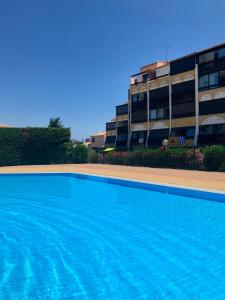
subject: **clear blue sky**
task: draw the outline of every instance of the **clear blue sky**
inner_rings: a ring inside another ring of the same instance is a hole
[[[37,0],[0,0],[0,123],[6,123],[15,126],[46,126],[51,116],[60,116],[66,126],[71,127],[73,137],[80,138],[88,137],[93,132],[104,129],[106,121],[110,120],[113,116],[115,105],[123,103],[127,98],[128,81],[129,75],[138,72],[140,66],[165,58],[165,46],[170,44],[169,55],[170,59],[219,43],[225,42],[225,0],[156,0]]]

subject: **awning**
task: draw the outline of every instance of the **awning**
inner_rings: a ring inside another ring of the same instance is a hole
[[[114,148],[107,148],[103,151],[106,152],[114,151],[116,149]]]

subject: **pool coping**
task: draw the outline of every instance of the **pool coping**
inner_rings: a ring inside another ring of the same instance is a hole
[[[84,173],[78,172],[28,172],[22,173],[24,172],[15,173],[0,173],[0,176],[9,175],[67,175],[82,179],[86,179],[111,184],[115,184],[129,187],[134,188],[138,188],[146,190],[158,192],[180,196],[184,196],[192,198],[198,198],[200,199],[225,203],[225,191],[221,190],[213,189],[208,189],[178,185],[170,184],[165,184],[154,182],[125,178],[95,174]]]

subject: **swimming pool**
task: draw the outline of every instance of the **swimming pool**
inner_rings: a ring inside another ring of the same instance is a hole
[[[225,299],[225,202],[224,195],[207,193],[146,184],[81,175],[65,174],[37,174],[35,175],[0,175],[0,299],[148,299]]]

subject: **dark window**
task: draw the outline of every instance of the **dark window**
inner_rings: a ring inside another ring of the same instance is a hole
[[[128,136],[128,134],[119,134],[117,135],[116,146],[118,148],[127,148]]]
[[[186,57],[179,60],[173,61],[170,64],[170,74],[172,75],[184,72],[191,70],[195,68],[195,56],[189,56],[191,57]]]
[[[186,117],[195,115],[195,82],[196,81],[193,80],[189,81],[173,85],[172,86],[172,116],[173,118]]]
[[[132,115],[131,117],[132,123],[136,123],[147,122],[147,92],[143,92],[138,94],[132,95],[132,109],[131,111]]]
[[[169,119],[169,107],[163,107],[165,108],[150,109],[150,113],[149,117],[151,121],[158,120]]]
[[[147,122],[147,106],[145,109],[136,111],[134,109],[132,112],[132,123],[140,123]]]
[[[221,144],[225,144],[225,124],[215,124],[213,125],[204,125],[199,127],[199,132],[198,141],[199,145]]]
[[[128,121],[121,121],[117,123],[117,134],[123,134],[128,133]]]
[[[219,75],[219,79],[220,85],[221,87],[225,86],[225,71],[220,71]]]
[[[223,70],[219,72],[216,72],[203,75],[199,77],[199,90],[206,90],[214,88],[222,87],[225,86],[225,71]]]
[[[137,146],[140,145],[145,145],[146,141],[147,133],[147,131],[133,131],[132,134],[130,143],[131,147]]]
[[[162,144],[163,139],[168,139],[169,135],[169,129],[159,129],[155,130],[151,130],[149,131],[148,146],[161,146]]]
[[[172,106],[172,118],[176,118],[187,117],[194,116],[195,114],[195,102],[193,101],[189,103],[187,103],[177,104]]]
[[[213,51],[203,54],[202,53],[199,57],[199,64],[205,63],[211,61],[215,59],[215,51]]]
[[[128,125],[128,121],[126,120],[124,121],[120,121],[117,123],[117,127],[127,127]]]
[[[93,136],[92,141],[92,143],[95,143],[95,138]]]
[[[200,126],[199,133],[200,134],[206,135],[211,134],[225,134],[225,124],[214,124],[212,125],[206,125]]]
[[[167,119],[169,118],[169,87],[163,87],[163,88],[152,90],[150,92],[150,101],[149,105],[150,111],[149,116],[150,120],[154,120]]]
[[[135,94],[131,96],[132,100],[132,104],[133,103],[141,101],[146,101],[147,99],[147,92],[143,92],[141,93]]]
[[[219,49],[218,52],[218,58],[222,58],[225,57],[225,48],[221,48],[223,49]]]
[[[193,80],[189,81],[188,81],[181,83],[172,85],[172,102],[173,104],[178,103],[184,103],[190,101],[194,101],[195,99],[195,81]]]
[[[105,144],[114,144],[116,140],[116,136],[107,136],[106,139]]]
[[[200,76],[206,74],[218,72],[225,69],[225,48],[221,48],[207,53],[201,54],[198,59],[199,63],[198,70]]]
[[[225,98],[220,98],[222,99],[216,99],[207,101],[203,101],[199,102],[199,113],[200,115],[204,115],[216,113],[224,113],[225,111]]]
[[[128,134],[119,134],[117,137],[117,141],[123,142],[124,141],[128,142],[127,141],[128,137]]]
[[[179,137],[183,136],[187,139],[193,139],[195,135],[195,127],[180,127],[178,128],[173,128],[171,132],[171,136],[174,137]]]
[[[109,122],[107,123],[106,124],[106,130],[108,131],[117,129],[116,128],[116,122]]]
[[[208,89],[209,87],[209,77],[207,73],[206,75],[204,75],[200,77],[199,78],[199,90],[202,89]]]
[[[125,105],[116,106],[116,115],[121,115],[129,113],[128,112],[128,104],[123,104]]]
[[[202,64],[225,57],[225,48],[220,48],[222,49],[219,49],[212,51],[199,55],[198,61],[200,65],[201,64]]]

